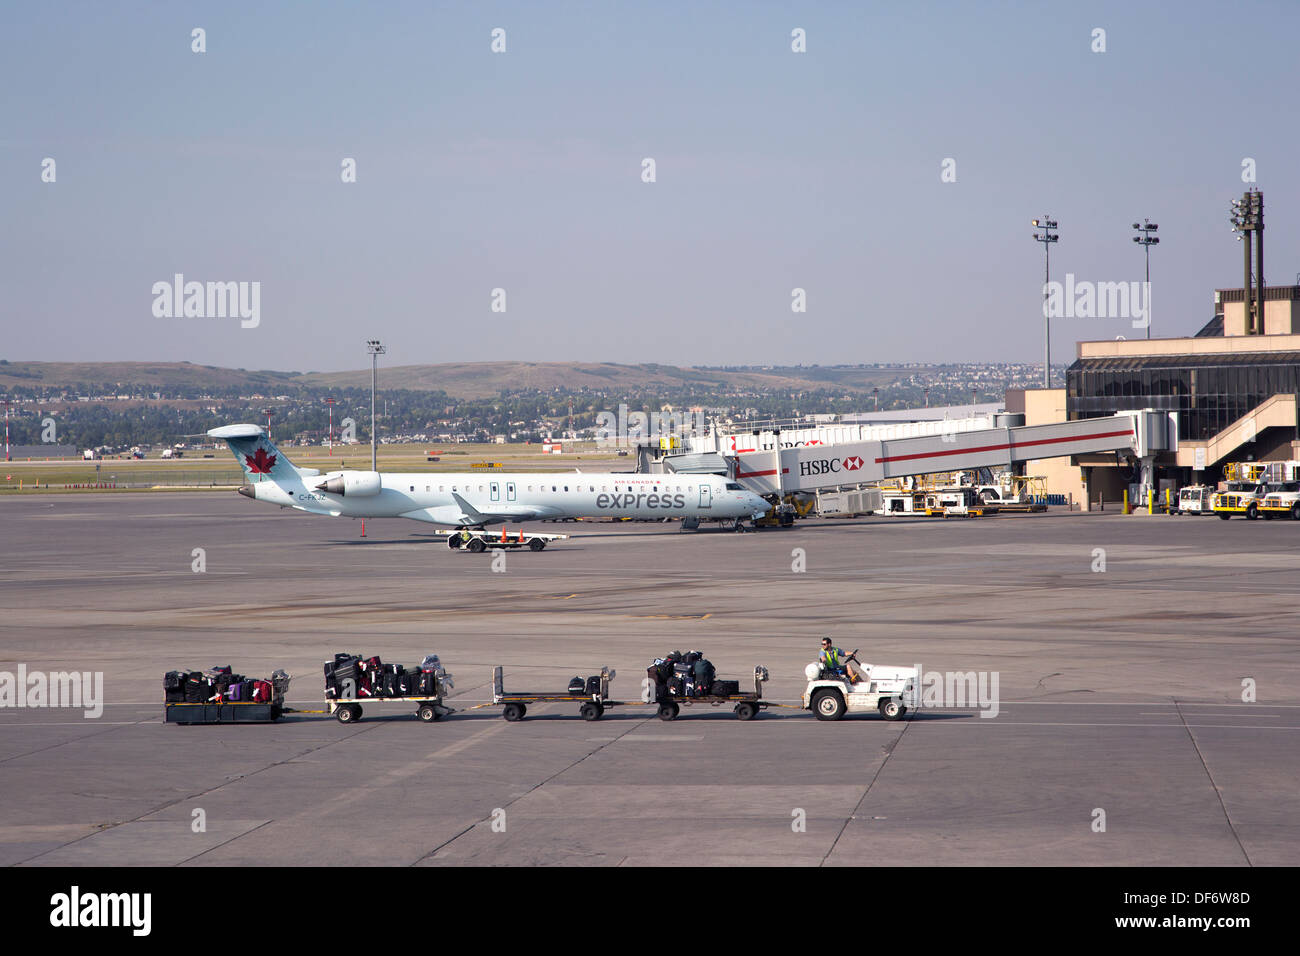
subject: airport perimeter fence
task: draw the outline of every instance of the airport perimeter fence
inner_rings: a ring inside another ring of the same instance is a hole
[[[237,468],[181,471],[171,470],[147,471],[133,468],[116,471],[104,468],[96,475],[92,470],[85,474],[52,476],[48,479],[38,477],[34,482],[30,477],[23,480],[24,487],[34,490],[43,488],[58,489],[143,489],[159,487],[194,488],[215,488],[238,487],[244,483],[243,475]],[[8,483],[18,488],[20,482],[16,479]]]

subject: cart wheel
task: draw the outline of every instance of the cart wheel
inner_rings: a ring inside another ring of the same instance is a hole
[[[580,713],[583,719],[587,721],[594,721],[600,719],[604,709],[598,704],[594,702],[583,703],[580,709]]]
[[[360,705],[354,704],[342,704],[337,707],[335,713],[336,719],[341,723],[351,723],[359,720],[362,713],[362,709]]]
[[[658,716],[660,720],[671,721],[676,719],[680,711],[679,705],[674,702],[666,702],[661,704],[658,709]]]
[[[881,716],[886,720],[894,721],[899,720],[906,714],[907,708],[896,698],[882,700],[878,705]]]
[[[811,701],[813,710],[818,720],[834,721],[842,718],[846,710],[844,699],[838,692],[828,689],[816,691]]]
[[[521,720],[527,711],[523,704],[511,703],[506,705],[503,711],[503,717],[508,721],[513,722]]]
[[[417,715],[420,720],[424,722],[432,722],[438,719],[438,714],[436,708],[431,704],[425,704],[421,705],[417,711]]]
[[[471,538],[466,547],[472,553],[481,553],[486,550],[486,545],[482,539],[475,537],[477,538]]]
[[[531,538],[528,544],[530,550],[534,552],[539,552],[546,547],[546,543],[543,539],[537,538]]]
[[[758,713],[758,707],[752,703],[747,702],[743,702],[736,705],[735,709],[735,713],[738,719],[745,721],[754,719]]]

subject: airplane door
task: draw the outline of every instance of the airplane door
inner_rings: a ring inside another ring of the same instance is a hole
[[[712,500],[712,489],[710,485],[706,484],[701,484],[700,488],[699,507],[703,509],[711,508]]]
[[[498,482],[490,482],[490,500],[497,503],[500,499],[500,488]]]
[[[514,482],[508,482],[506,485],[506,489],[507,501],[512,502],[516,500],[516,487]]]

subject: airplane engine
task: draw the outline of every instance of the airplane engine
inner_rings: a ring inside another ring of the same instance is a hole
[[[316,486],[316,490],[344,496],[363,497],[376,495],[382,490],[381,477],[377,471],[345,471]]]

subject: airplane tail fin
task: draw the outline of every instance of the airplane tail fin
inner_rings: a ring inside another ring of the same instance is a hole
[[[261,480],[267,477],[274,481],[301,479],[320,474],[317,470],[296,467],[271,441],[264,428],[255,424],[234,424],[213,429],[206,432],[209,437],[225,440],[241,467],[246,479],[253,481]]]

